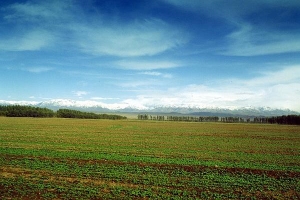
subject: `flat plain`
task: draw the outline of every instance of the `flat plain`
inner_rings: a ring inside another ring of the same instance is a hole
[[[12,118],[0,117],[0,199],[300,199],[300,126],[272,125],[268,124],[172,122],[164,121],[110,120],[95,120],[48,118]]]

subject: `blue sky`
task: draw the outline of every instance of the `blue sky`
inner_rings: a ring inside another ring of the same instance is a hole
[[[283,1],[277,0],[252,0],[248,1],[232,0],[217,0],[205,1],[157,0],[147,1],[121,0],[117,1],[75,0],[47,0],[43,1],[35,0],[22,1],[6,0],[0,2],[0,101],[32,101],[37,102],[58,99],[69,99],[89,103],[99,102],[108,105],[130,105],[142,107],[167,106],[218,107],[228,108],[251,107],[265,107],[290,109],[300,112],[300,1],[296,0]]]

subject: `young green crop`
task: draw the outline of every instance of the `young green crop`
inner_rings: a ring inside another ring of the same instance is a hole
[[[13,198],[22,199],[124,199],[141,198],[160,199],[248,199],[255,198],[260,199],[271,198],[284,199],[299,198],[300,190],[300,126],[261,125],[251,124],[195,123],[173,122],[91,120],[65,119],[0,118],[0,199],[7,199]]]

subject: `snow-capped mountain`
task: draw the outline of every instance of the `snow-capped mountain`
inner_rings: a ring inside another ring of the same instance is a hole
[[[127,110],[134,111],[145,110],[149,110],[149,108],[144,106],[141,106],[137,105],[133,106],[127,103],[113,103],[109,104],[101,102],[88,100],[83,101],[79,101],[67,99],[51,99],[53,100],[41,101],[42,102],[34,101],[10,101],[0,100],[0,105],[23,105],[30,106],[43,107],[55,110],[62,108],[76,109],[83,110],[104,111],[112,111]]]
[[[132,105],[128,103],[115,103],[111,104],[95,101],[87,100],[83,101],[79,101],[67,99],[51,99],[53,100],[41,101],[42,102],[34,101],[10,101],[0,100],[0,105],[25,105],[30,106],[43,107],[48,108],[53,110],[57,110],[61,108],[75,109],[84,111],[95,112],[133,112],[162,113],[175,113],[195,115],[210,116],[270,116],[289,115],[294,114],[299,115],[300,113],[298,112],[287,109],[275,109],[268,107],[246,107],[232,108],[206,107],[202,107],[182,105],[173,106],[153,105]]]

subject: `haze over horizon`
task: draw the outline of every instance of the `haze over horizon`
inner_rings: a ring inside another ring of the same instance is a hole
[[[0,94],[0,102],[16,102],[20,101],[37,102],[65,99],[89,103],[96,102],[108,105],[130,105],[141,107],[152,105],[237,108],[242,107],[268,107],[276,109],[288,109],[300,112],[300,0],[282,1],[260,0],[244,1],[233,0],[225,1],[218,0],[204,1],[158,0],[148,1],[118,0],[88,1],[72,0],[61,1],[57,0],[5,0],[0,2],[0,77],[1,81]]]

